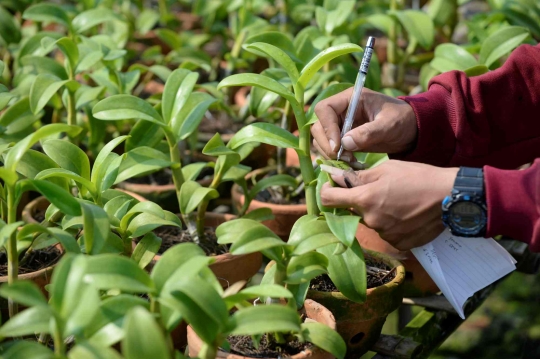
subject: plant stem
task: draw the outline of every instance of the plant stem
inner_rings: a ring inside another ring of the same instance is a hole
[[[197,234],[200,238],[204,238],[204,225],[207,208],[209,204],[209,200],[205,200],[200,204],[198,208],[196,222]],[[216,173],[209,188],[216,189],[219,185],[223,176],[223,166],[221,170]]]
[[[68,111],[67,121],[69,126],[74,126],[77,124],[76,113],[76,106],[75,93],[70,91],[68,91],[67,105],[68,105],[67,111]]]
[[[389,30],[387,45],[387,58],[389,63],[393,64],[397,64],[397,24],[393,20]],[[397,0],[391,0],[390,5],[390,10],[393,11],[397,10],[398,8]]]
[[[274,275],[274,284],[286,287],[285,281],[287,277],[287,269],[288,261],[285,262],[287,263],[280,263],[276,262],[276,271]]]
[[[179,206],[180,206],[180,191],[181,187],[185,181],[181,168],[181,161],[179,147],[175,137],[170,128],[165,127],[163,128],[169,146],[170,154],[170,159],[172,163],[171,167],[173,182],[175,186],[175,189]]]
[[[217,347],[220,345],[210,345],[207,343],[203,343],[202,347],[199,352],[198,354],[198,358],[203,359],[213,359],[217,358]]]
[[[56,356],[60,357],[64,357],[65,355],[65,344],[62,335],[62,329],[58,323],[60,321],[56,320],[57,324],[54,331],[53,335],[54,345],[54,352]]]
[[[16,236],[13,232],[8,240],[7,246],[8,264],[8,283],[13,284],[18,278],[18,263],[19,259],[18,257]],[[17,205],[15,195],[15,188],[12,186],[6,185],[7,192],[8,212],[8,224],[16,223],[16,213]],[[18,313],[18,303],[14,302],[11,297],[8,300],[8,309],[10,318],[11,318]]]
[[[158,6],[159,10],[160,18],[161,23],[164,25],[166,24],[168,15],[167,6],[167,1],[165,0],[158,0]]]

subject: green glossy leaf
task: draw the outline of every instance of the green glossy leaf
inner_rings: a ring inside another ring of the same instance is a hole
[[[35,79],[30,91],[30,107],[33,113],[36,114],[44,108],[50,100],[68,81],[66,80],[61,80],[57,77],[53,75],[49,74],[40,74]]]
[[[302,330],[302,335],[305,340],[333,355],[336,359],[344,359],[347,349],[346,344],[341,336],[334,330],[324,324],[316,322],[310,322],[301,324]]]
[[[170,75],[165,85],[162,101],[162,115],[165,122],[170,124],[172,121],[178,114],[186,102],[196,83],[199,75],[197,73],[184,69],[177,69]]]
[[[356,240],[355,236],[358,226],[360,219],[360,217],[352,215],[336,215],[330,212],[325,212],[324,214],[328,225],[332,232],[345,246],[350,247]]]
[[[258,208],[256,209],[251,211],[245,214],[245,215],[241,217],[245,219],[250,219],[259,222],[276,219],[271,209],[269,208]]]
[[[68,317],[63,318],[65,322],[65,326],[63,335],[66,337],[73,335],[79,336],[90,322],[91,322],[99,310],[99,304],[100,298],[99,293],[92,283],[84,283],[81,287],[78,300],[72,311],[70,312]]]
[[[502,28],[491,35],[482,43],[479,59],[480,64],[484,64],[489,68],[500,58],[506,55],[529,37],[529,31],[525,28],[517,26],[510,26]]]
[[[154,285],[148,274],[144,270],[140,268],[136,262],[128,258],[114,254],[101,254],[103,255],[89,257],[88,262],[88,268],[84,279],[94,284],[98,289],[105,290],[115,289],[131,293],[145,293],[154,291]]]
[[[309,252],[298,256],[292,257],[287,268],[287,277],[286,282],[292,284],[299,284],[308,282],[318,276],[327,272],[326,268],[328,264],[327,258],[322,254],[315,252]]]
[[[300,76],[295,64],[292,60],[287,53],[280,48],[268,43],[256,42],[246,46],[246,49],[251,51],[256,50],[263,53],[266,57],[270,57],[284,68],[287,72],[290,78],[293,85],[296,84]]]
[[[37,74],[50,74],[55,76],[62,80],[68,80],[68,75],[64,67],[57,62],[51,58],[40,56],[26,56],[20,60],[24,66],[28,66],[34,68]]]
[[[84,106],[89,104],[97,99],[103,95],[105,91],[105,87],[101,86],[93,87],[82,86],[75,92],[76,109],[80,109]]]
[[[111,21],[116,21],[120,19],[119,15],[115,14],[112,10],[104,7],[100,7],[85,11],[77,15],[72,21],[72,25],[76,32],[82,33],[91,28],[100,24]]]
[[[78,343],[73,348],[69,350],[68,357],[70,359],[122,359],[122,356],[118,352],[111,348],[94,345],[90,343],[86,342]]]
[[[287,289],[282,286],[273,284],[263,284],[259,285],[246,288],[237,293],[225,297],[225,301],[231,309],[234,305],[243,301],[252,300],[260,297],[281,298],[293,298],[292,293]]]
[[[117,146],[128,138],[128,136],[120,136],[115,138],[105,145],[101,150],[95,160],[93,166],[91,173],[91,182],[95,184],[97,190],[101,190],[103,181],[108,169],[110,164],[110,160],[109,156],[112,152]]]
[[[215,98],[208,94],[200,92],[196,92],[189,95],[186,102],[181,109],[172,120],[172,126],[173,132],[179,140],[184,140],[195,132],[208,109],[212,104],[216,102]]]
[[[328,275],[342,294],[352,301],[361,303],[366,300],[366,276],[364,259],[362,250],[356,240],[351,247],[341,254],[334,254],[336,247],[332,245],[318,248],[317,251],[325,255],[329,261],[328,268]]]
[[[238,311],[230,318],[229,325],[231,329],[231,334],[236,335],[260,335],[275,332],[300,332],[300,318],[298,313],[293,309],[289,307],[280,305],[261,305],[252,307],[244,308]]]
[[[0,36],[6,44],[18,44],[21,40],[21,32],[20,28],[13,15],[2,7],[0,5]]]
[[[420,73],[420,86],[421,84],[423,90],[427,92],[429,82],[433,77],[439,74],[439,72],[432,67],[429,63],[427,63],[422,66]]]
[[[263,179],[257,182],[255,186],[252,187],[249,193],[249,198],[254,198],[260,192],[269,187],[276,186],[282,186],[296,188],[298,184],[297,180],[293,177],[289,175],[281,174],[271,176]]]
[[[50,327],[49,323],[52,318],[52,312],[45,307],[40,306],[29,308],[17,314],[0,327],[0,337],[16,337],[29,335],[33,335],[37,333],[50,333]]]
[[[135,248],[132,254],[131,259],[138,263],[140,268],[145,268],[149,264],[150,264],[154,257],[158,252],[162,242],[162,239],[153,233],[151,232],[145,235],[139,242]]]
[[[139,237],[145,235],[155,229],[161,226],[171,226],[182,227],[179,223],[161,218],[150,213],[141,213],[134,218],[130,223],[127,229],[127,233],[133,238]]]
[[[65,37],[56,41],[56,44],[61,51],[68,60],[70,66],[72,71],[74,71],[79,61],[79,53],[78,48],[75,42],[71,38]]]
[[[451,25],[456,15],[457,5],[457,0],[431,0],[428,7],[427,11],[428,15],[432,18],[434,22],[438,27],[442,27],[445,25]]]
[[[42,145],[44,152],[61,167],[77,174],[86,179],[90,180],[90,162],[86,153],[77,146],[68,141],[55,139],[45,141]]]
[[[81,208],[79,204],[75,198],[68,192],[64,189],[54,184],[44,180],[26,180],[29,185],[35,190],[45,196],[49,202],[58,208],[62,212],[69,215],[77,216],[81,214]]]
[[[139,176],[148,173],[154,172],[164,168],[170,167],[172,163],[167,156],[162,152],[147,146],[141,146],[128,152],[122,161],[115,183],[119,183],[131,178]]]
[[[18,163],[26,151],[39,141],[44,138],[63,132],[73,136],[77,135],[82,129],[79,127],[62,124],[50,124],[42,127],[18,142],[15,146],[12,147],[5,158],[5,167],[10,170],[14,171]]]
[[[30,281],[23,280],[19,280],[11,284],[6,284],[0,287],[0,294],[5,298],[10,298],[16,302],[30,307],[37,306],[35,307],[43,306],[47,306],[47,301],[42,293],[39,289],[36,284]]]
[[[299,142],[298,138],[280,127],[269,123],[255,123],[247,126],[238,131],[228,143],[228,147],[235,149],[247,143],[255,142],[264,143],[278,147],[298,149],[299,147]]]
[[[343,25],[349,16],[353,13],[354,8],[356,1],[339,1],[334,9],[329,11],[325,10],[326,14],[324,23],[323,21],[325,33],[329,35],[333,33],[334,29]],[[318,14],[320,11],[321,8],[317,8]]]
[[[390,34],[390,30],[395,23],[396,23],[395,19],[391,16],[386,14],[372,14],[367,17],[367,22],[373,26],[377,29],[381,31],[386,35]]]
[[[214,199],[219,197],[219,193],[215,189],[202,187],[201,185],[194,181],[186,181],[182,186],[179,194],[180,204],[180,211],[183,215],[187,215],[193,211],[198,207],[200,203],[206,200]]]
[[[362,51],[362,49],[360,46],[353,44],[342,44],[340,45],[333,46],[321,52],[315,57],[307,64],[305,65],[300,74],[299,83],[303,88],[307,88],[308,84],[313,77],[325,64],[338,57],[350,53]]]
[[[487,66],[483,65],[476,65],[478,66],[471,67],[464,70],[464,71],[468,77],[478,76],[483,74],[489,72],[489,68]]]
[[[409,35],[409,37],[414,39],[426,50],[430,48],[433,44],[435,32],[433,21],[426,13],[418,10],[401,10],[391,12],[392,15],[396,16]]]
[[[6,184],[12,186],[17,182],[18,178],[16,172],[12,171],[10,171],[4,168],[0,168],[0,177],[5,183]]]
[[[0,230],[0,247],[5,247],[9,238],[17,231],[18,227],[24,224],[24,222],[20,221],[8,224],[5,224],[2,220],[1,224],[3,225]]]
[[[474,56],[458,45],[448,43],[439,45],[435,50],[435,57],[430,64],[433,68],[440,72],[445,72],[453,70],[460,70],[462,71],[468,68],[476,66],[478,63]]]
[[[54,359],[55,357],[54,352],[48,348],[37,342],[22,340],[16,342],[11,346],[4,352],[2,354],[2,359],[26,359],[30,358],[35,359]]]
[[[228,77],[221,81],[218,86],[218,89],[235,86],[254,86],[276,93],[290,102],[292,107],[300,107],[293,93],[284,86],[272,78],[263,75],[253,74],[237,74]]]
[[[111,121],[115,120],[134,119],[139,119],[152,122],[164,126],[165,124],[160,114],[146,101],[137,97],[129,95],[114,95],[102,100],[93,107],[93,116],[98,119]]]
[[[109,227],[110,225],[107,213],[100,207],[89,203],[81,202],[80,204],[82,211],[84,223],[84,236],[86,251],[89,254],[96,254],[100,253],[106,242],[109,236]]]
[[[199,162],[195,163],[192,163],[186,166],[182,167],[182,173],[186,181],[195,181],[199,176],[203,169],[207,167],[213,167],[213,163]]]
[[[226,155],[237,155],[237,152],[226,147],[219,133],[216,133],[207,143],[203,149],[202,153],[208,156],[216,157]]]
[[[248,38],[245,42],[248,48],[253,44],[257,43],[261,43],[270,44],[278,48],[284,52],[288,57],[294,61],[297,61],[297,52],[295,47],[293,43],[287,34],[281,32],[275,31],[265,31],[258,34],[252,36]],[[254,48],[250,50],[260,56],[265,56],[266,52],[265,50]],[[259,50],[260,52],[256,51]]]
[[[155,358],[170,358],[168,347],[161,330],[153,315],[147,310],[141,307],[135,307],[127,314],[124,325],[125,336],[122,342],[122,351],[126,359]]]
[[[155,148],[160,142],[164,137],[164,133],[162,129],[162,125],[147,121],[138,121],[131,129],[129,134],[130,136],[127,140],[125,146],[125,152],[130,151],[138,147],[146,146]]]
[[[87,189],[94,198],[98,197],[97,196],[97,190],[94,184],[87,179],[71,171],[59,168],[52,168],[39,172],[35,177],[36,180],[43,180],[51,178],[61,178],[74,181],[78,184],[81,189],[81,193],[86,193]]]
[[[41,4],[36,4],[28,8],[23,14],[23,18],[29,20],[40,22],[51,22],[60,24],[69,27],[70,21],[68,14],[58,5],[53,3],[39,3]]]

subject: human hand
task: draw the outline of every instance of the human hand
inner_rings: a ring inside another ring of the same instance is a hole
[[[437,237],[444,230],[441,205],[444,198],[450,194],[459,168],[441,168],[423,164],[391,160],[371,169],[354,172],[349,172],[325,165],[323,169],[332,174],[332,179],[342,187],[346,187],[345,177],[354,188],[346,188],[332,187],[328,183],[323,186],[321,192],[322,204],[329,207],[350,208],[362,216],[365,225],[378,231],[381,237],[399,250],[406,250],[426,244]]]
[[[352,130],[347,133],[343,139],[344,150],[341,159],[347,162],[355,161],[352,152],[398,153],[411,149],[415,142],[418,130],[415,114],[411,106],[404,101],[364,88],[362,94],[360,104],[357,111]],[[318,103],[315,108],[315,112],[319,120],[312,127],[311,131],[314,138],[314,145],[320,153],[328,159],[335,159],[341,143],[341,129],[353,89],[351,88]]]

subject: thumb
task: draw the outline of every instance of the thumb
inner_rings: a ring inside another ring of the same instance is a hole
[[[344,149],[350,151],[375,152],[374,149],[380,149],[382,144],[384,147],[384,140],[383,136],[384,130],[382,121],[372,121],[374,122],[369,122],[357,127],[346,133],[342,140],[342,142]]]

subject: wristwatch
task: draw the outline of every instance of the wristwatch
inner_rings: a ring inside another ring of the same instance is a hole
[[[443,201],[442,206],[442,219],[444,223],[449,229],[452,234],[461,237],[481,237],[485,235],[487,224],[487,210],[484,187],[484,179],[483,170],[480,168],[461,167],[458,172],[451,195],[446,197]]]

